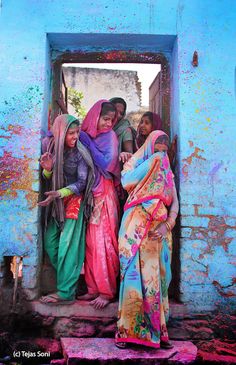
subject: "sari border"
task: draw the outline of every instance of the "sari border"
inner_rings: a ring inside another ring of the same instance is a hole
[[[158,199],[166,205],[168,206],[171,204],[169,203],[168,205],[167,201],[164,201],[162,196],[162,200],[160,196],[160,195],[151,195],[153,196],[148,196],[141,198],[137,200],[135,200],[130,203],[126,203],[124,207],[124,211],[125,211],[130,208],[137,205],[142,203],[146,201],[148,201],[154,199]]]
[[[116,341],[114,342],[118,343],[119,342],[132,343],[145,346],[154,348],[159,349],[160,349],[160,343],[154,344],[156,343],[149,342],[142,340],[134,338],[119,338],[114,340]]]

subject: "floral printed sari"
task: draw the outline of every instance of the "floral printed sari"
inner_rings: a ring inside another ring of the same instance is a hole
[[[161,131],[153,131],[143,145],[125,165],[122,174],[122,184],[129,194],[119,233],[119,253],[121,269],[121,283],[119,300],[118,325],[118,331],[117,342],[129,342],[159,348],[161,340],[167,342],[168,336],[166,325],[169,313],[168,296],[168,288],[171,278],[171,259],[172,241],[170,232],[160,240],[150,240],[148,234],[156,229],[157,225],[167,219],[167,207],[172,203],[173,179],[173,174],[170,168],[167,152],[160,152],[154,153],[154,145],[157,138],[165,133]]]

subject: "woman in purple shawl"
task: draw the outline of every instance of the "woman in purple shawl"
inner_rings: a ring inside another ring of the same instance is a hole
[[[83,300],[91,300],[91,304],[96,308],[104,308],[109,302],[113,300],[116,294],[116,281],[119,273],[118,242],[119,204],[116,193],[115,186],[120,183],[120,173],[118,153],[118,141],[115,133],[112,129],[116,121],[116,110],[114,105],[106,100],[99,100],[88,112],[82,124],[80,137],[80,141],[89,149],[96,169],[96,179],[93,190],[94,202],[94,208],[87,227],[86,238],[85,273],[85,278],[88,290],[87,294],[77,298]]]

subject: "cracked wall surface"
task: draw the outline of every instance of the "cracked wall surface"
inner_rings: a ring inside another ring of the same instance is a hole
[[[2,2],[0,17],[1,40],[0,129],[0,157],[1,175],[0,198],[0,256],[23,256],[23,286],[31,299],[37,295],[42,246],[40,236],[37,200],[39,189],[39,164],[41,130],[46,131],[51,110],[51,57],[58,52],[78,50],[83,46],[83,52],[99,52],[107,48],[107,39],[120,35],[120,42],[112,43],[110,55],[113,62],[115,57],[122,57],[122,48],[143,52],[163,52],[169,61],[171,69],[171,135],[178,134],[177,168],[175,172],[181,204],[180,235],[180,278],[181,300],[188,305],[190,311],[212,310],[218,308],[222,311],[228,311],[235,303],[236,192],[235,183],[236,172],[235,155],[236,114],[235,97],[235,61],[233,56],[236,52],[235,33],[236,4],[233,0],[216,1],[213,6],[210,0],[191,1],[183,0],[162,0],[155,2],[130,0],[128,8],[126,1],[122,0],[118,4],[105,0],[97,2],[81,0],[57,1],[49,0],[42,6],[41,2],[7,0]],[[198,52],[199,62],[198,67],[191,66],[194,51]],[[64,44],[61,50],[56,49],[52,34]],[[92,41],[93,35],[100,35],[99,43]],[[138,35],[133,41],[132,35]]]

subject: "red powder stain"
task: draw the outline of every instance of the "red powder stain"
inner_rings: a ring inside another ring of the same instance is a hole
[[[225,237],[226,230],[233,227],[226,224],[224,217],[207,215],[203,216],[209,218],[208,228],[198,227],[192,227],[192,231],[191,236],[192,239],[198,239],[199,235],[207,242],[207,246],[204,248],[198,258],[201,259],[207,254],[213,255],[215,250],[215,246],[219,246],[223,247],[224,251],[228,253],[229,245],[234,239],[230,237]]]
[[[108,60],[114,61],[118,60],[121,61],[125,61],[127,59],[127,55],[126,52],[122,51],[110,51],[112,52],[107,52],[105,55],[105,59]]]
[[[209,363],[220,364],[218,365],[225,364],[231,364],[236,363],[236,348],[235,341],[231,340],[226,340],[214,339],[210,341],[203,341],[198,344],[199,349],[198,354],[198,358],[202,360],[201,364],[206,362]],[[222,324],[226,318],[222,319],[217,316],[213,323],[218,329],[223,327]],[[229,322],[226,326],[226,330],[229,325],[229,323],[233,323],[234,318],[229,318]]]
[[[225,298],[231,297],[235,297],[236,295],[235,293],[229,290],[230,291],[225,291],[225,289],[219,282],[214,280],[212,283],[213,283],[213,284],[216,288],[218,292],[222,297],[227,297]]]
[[[28,240],[32,243],[33,243],[33,237],[31,233],[26,233],[26,236]]]
[[[17,190],[22,190],[27,191],[26,198],[31,208],[35,207],[37,204],[37,193],[32,191],[32,187],[33,177],[31,169],[29,167],[30,163],[32,160],[28,158],[21,159],[16,157],[13,157],[11,152],[4,152],[4,155],[0,159],[0,197],[6,196],[12,198],[17,198]]]
[[[193,158],[195,158],[201,160],[206,160],[205,158],[198,154],[201,152],[204,152],[204,150],[197,147],[195,147],[195,149],[193,153],[188,157],[185,159],[183,159],[183,163],[184,161],[185,163],[182,168],[182,172],[184,176],[188,176],[188,166],[192,164]],[[191,141],[188,143],[192,143]]]
[[[12,134],[18,135],[22,135],[23,129],[23,127],[19,125],[13,125],[9,124],[8,127],[7,131],[8,130]]]
[[[1,129],[8,133],[10,133],[10,135],[0,135],[0,138],[11,139],[11,136],[14,135],[21,135],[22,133],[23,127],[19,125],[13,125],[9,124],[7,128],[1,127]]]
[[[183,160],[184,161],[185,161],[190,165],[192,162],[193,158],[197,158],[202,160],[206,160],[206,159],[199,155],[199,152],[204,152],[204,150],[197,147],[196,146],[194,151],[190,156]]]
[[[11,139],[11,136],[8,136],[0,135],[0,138],[9,139]]]

